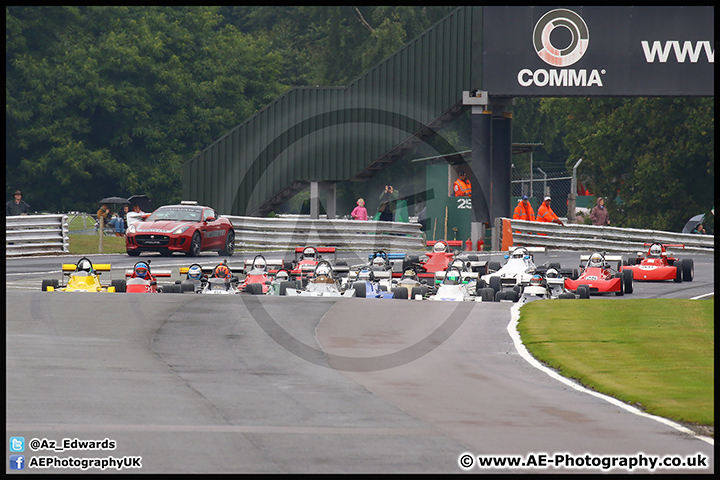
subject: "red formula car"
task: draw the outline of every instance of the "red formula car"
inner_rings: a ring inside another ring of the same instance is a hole
[[[633,277],[630,271],[623,272],[619,271],[622,261],[622,256],[607,256],[601,253],[597,252],[587,256],[581,256],[581,262],[580,266],[583,270],[578,279],[565,278],[564,285],[566,290],[574,292],[581,298],[588,298],[590,294],[614,293],[619,296],[633,292]],[[618,270],[611,269],[609,261],[618,261]]]
[[[677,283],[685,281],[692,281],[694,277],[694,264],[693,260],[688,258],[680,260],[672,256],[666,251],[666,247],[684,247],[684,245],[674,244],[661,244],[657,243],[649,244],[645,243],[644,246],[649,246],[647,253],[639,252],[637,256],[628,258],[625,266],[622,267],[622,271],[631,271],[635,281],[661,281],[672,280]]]
[[[156,293],[162,290],[163,287],[158,287],[157,282],[157,277],[170,277],[172,273],[168,270],[151,271],[149,262],[140,261],[136,263],[132,269],[127,269],[125,273],[126,278],[122,287],[122,292],[133,293]]]
[[[335,247],[319,247],[308,246],[304,247],[299,247],[295,248],[295,258],[292,262],[290,273],[292,280],[301,280],[303,285],[307,285],[308,281],[314,276],[315,269],[319,262],[324,261],[328,261],[320,254],[333,254],[333,261],[327,263],[330,263],[334,272],[342,276],[347,275],[349,268],[346,262],[337,260],[337,252]],[[281,268],[287,268],[289,262],[285,261]]]
[[[184,253],[189,256],[197,256],[202,251],[217,251],[224,256],[232,256],[234,252],[235,232],[230,220],[220,216],[211,208],[197,205],[197,202],[181,202],[181,205],[171,205],[160,207],[151,214],[141,216],[142,220],[128,227],[126,234],[126,250],[129,256],[137,256],[142,252],[158,252],[162,255],[168,256],[176,252]]]

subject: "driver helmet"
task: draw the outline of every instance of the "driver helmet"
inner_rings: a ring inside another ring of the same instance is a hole
[[[434,244],[433,248],[433,252],[438,253],[443,253],[447,251],[447,247],[445,243],[439,241]]]
[[[385,262],[383,258],[379,256],[376,256],[372,261],[372,266],[375,267],[383,267],[385,266]]]
[[[417,277],[417,272],[413,269],[408,269],[404,271],[403,276],[405,278],[407,278],[415,280],[419,277]]]
[[[551,268],[547,270],[546,275],[547,278],[557,278],[559,274],[557,270],[555,268]]]
[[[455,267],[462,270],[465,266],[465,265],[462,259],[455,259],[450,263],[449,267]]]
[[[658,244],[653,244],[650,248],[650,254],[653,255],[660,256],[662,252],[662,249],[660,245]]]
[[[149,273],[149,269],[147,264],[143,262],[140,262],[135,265],[134,272],[135,276],[143,279],[147,278]]]
[[[253,267],[257,269],[264,270],[266,269],[267,265],[266,260],[262,257],[260,257],[255,260]]]
[[[217,278],[229,278],[230,276],[230,270],[225,264],[221,264],[216,267],[214,271],[214,276]]]
[[[457,270],[450,270],[446,275],[446,283],[452,285],[458,284],[460,276]]]
[[[198,265],[192,265],[188,270],[187,275],[188,279],[201,279],[202,275],[202,268]]]
[[[536,274],[537,275],[533,275],[530,280],[530,285],[533,285],[538,286],[542,285],[542,278],[540,275]]]
[[[304,249],[303,254],[304,258],[314,258],[315,256],[315,251],[313,248],[309,247],[308,247]]]
[[[83,271],[89,273],[93,272],[92,271],[92,266],[91,262],[87,259],[83,259],[78,263],[77,267],[77,271]]]
[[[590,257],[589,264],[590,266],[595,267],[599,267],[603,266],[603,256],[599,253],[595,253]]]
[[[287,281],[289,278],[288,272],[285,270],[281,270],[277,272],[276,277],[278,280],[283,281]]]
[[[513,258],[522,258],[525,256],[525,252],[521,249],[518,249],[514,250],[511,256]]]
[[[322,264],[318,265],[315,272],[316,276],[331,276],[331,272],[329,266],[325,264]]]

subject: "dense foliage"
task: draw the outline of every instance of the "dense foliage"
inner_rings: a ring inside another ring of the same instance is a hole
[[[94,210],[103,196],[146,194],[158,204],[180,200],[182,163],[293,86],[315,85],[326,86],[345,85],[452,11],[453,7],[372,6],[158,7],[6,7],[6,195],[20,187],[35,211]],[[594,194],[607,196],[614,225],[679,231],[689,216],[710,211],[714,203],[714,103],[712,98],[574,98],[516,99],[512,134],[514,142],[539,142],[545,145],[535,155],[536,165],[566,168],[582,157],[581,180]],[[434,150],[420,148],[366,184],[348,184],[339,188],[339,201],[353,202],[357,196],[373,197],[386,181],[417,192],[425,178],[421,164],[409,162]],[[459,150],[469,150],[469,114],[446,126],[441,135]]]

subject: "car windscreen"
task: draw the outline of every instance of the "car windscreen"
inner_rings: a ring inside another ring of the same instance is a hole
[[[161,208],[152,213],[148,219],[148,221],[188,221],[199,222],[201,218],[202,209],[193,208],[173,207],[171,208]]]

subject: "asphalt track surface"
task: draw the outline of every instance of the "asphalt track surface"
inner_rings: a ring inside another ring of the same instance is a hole
[[[121,470],[127,473],[543,473],[566,472],[593,473],[714,473],[714,442],[574,388],[531,364],[518,350],[508,329],[512,316],[513,303],[461,303],[391,300],[192,295],[72,294],[40,292],[42,278],[58,278],[60,263],[77,261],[74,257],[6,260],[6,438],[25,437],[25,471],[82,472],[69,468],[30,469],[27,463],[41,458],[76,459],[140,457],[141,468]],[[691,255],[695,262],[694,282],[635,283],[635,292],[616,301],[637,298],[696,298],[714,292],[713,255]],[[648,461],[652,458],[705,459],[708,468],[636,468],[602,469],[615,456],[617,462]],[[117,446],[111,450],[50,449],[48,441],[38,452],[30,448],[31,439],[55,441],[59,448],[64,440],[113,440]],[[478,458],[519,458],[530,466],[479,469]],[[92,256],[93,261],[113,264],[113,277],[136,260],[118,256]],[[536,264],[549,260],[573,267],[579,254],[567,252],[536,256]],[[152,259],[155,268],[188,264],[182,257]],[[464,453],[475,461],[469,469],[459,466]],[[538,466],[543,460],[564,461],[563,465]],[[111,467],[86,472],[117,472]],[[200,259],[212,263],[218,256]]]

